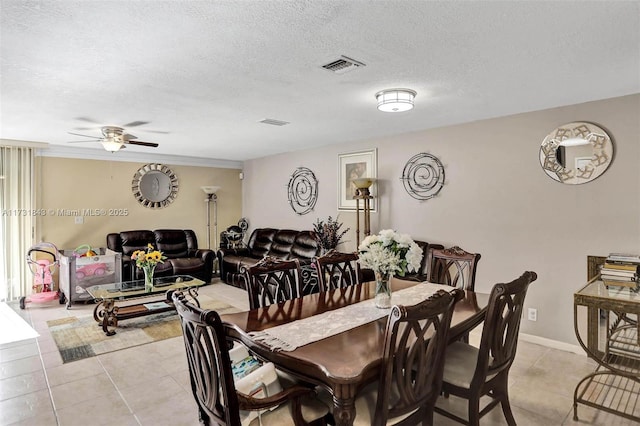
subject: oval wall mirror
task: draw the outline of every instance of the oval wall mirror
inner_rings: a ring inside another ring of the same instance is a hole
[[[178,189],[178,180],[176,175],[170,168],[165,165],[155,163],[151,163],[140,168],[134,175],[132,183],[132,192],[137,201],[144,206],[150,208],[162,208],[173,202],[177,195]]]
[[[605,130],[594,124],[585,122],[572,122],[559,127],[547,135],[541,145],[539,156],[540,162],[545,173],[556,181],[567,184],[580,184],[592,181],[605,172],[610,165],[613,158],[613,143]]]

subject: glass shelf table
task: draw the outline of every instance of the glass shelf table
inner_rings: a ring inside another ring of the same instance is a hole
[[[93,313],[94,318],[102,327],[107,337],[116,334],[115,330],[109,329],[117,327],[118,321],[138,317],[175,310],[171,297],[175,290],[185,290],[199,307],[197,288],[205,284],[202,280],[186,275],[173,276],[154,278],[152,287],[145,287],[145,279],[108,284],[97,285],[86,288],[87,292],[98,302]],[[123,303],[133,301],[135,303]],[[135,302],[139,299],[139,303]]]
[[[589,357],[596,361],[598,365],[595,371],[582,379],[578,384],[574,392],[574,420],[578,421],[577,410],[578,404],[589,406],[640,422],[640,337],[638,320],[640,313],[640,293],[637,286],[607,286],[596,277],[574,294],[574,327],[577,339]],[[586,308],[586,343],[579,325],[584,318],[582,313]]]

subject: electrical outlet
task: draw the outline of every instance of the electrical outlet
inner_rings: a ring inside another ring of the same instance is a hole
[[[84,217],[82,216],[75,216],[74,219],[74,223],[77,224],[83,224],[84,222]]]
[[[529,308],[528,311],[528,320],[531,321],[537,321],[537,309],[533,308]]]

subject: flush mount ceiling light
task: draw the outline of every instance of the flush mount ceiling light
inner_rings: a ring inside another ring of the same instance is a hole
[[[378,110],[385,112],[402,112],[411,110],[414,105],[414,99],[417,94],[415,91],[408,89],[386,89],[375,94],[378,104],[377,106]]]

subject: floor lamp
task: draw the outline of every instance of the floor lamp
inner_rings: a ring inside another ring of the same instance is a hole
[[[218,186],[202,186],[201,188],[205,193],[208,197],[204,200],[207,208],[207,248],[211,250],[211,203],[213,203],[214,215],[214,250],[217,246],[217,197],[216,192],[221,188]]]
[[[356,200],[356,234],[357,242],[356,247],[359,247],[360,243],[360,200],[363,200],[363,211],[364,233],[365,237],[371,235],[370,223],[371,203],[372,197],[369,189],[375,181],[375,178],[359,178],[351,180],[357,189],[356,194],[353,198]]]

